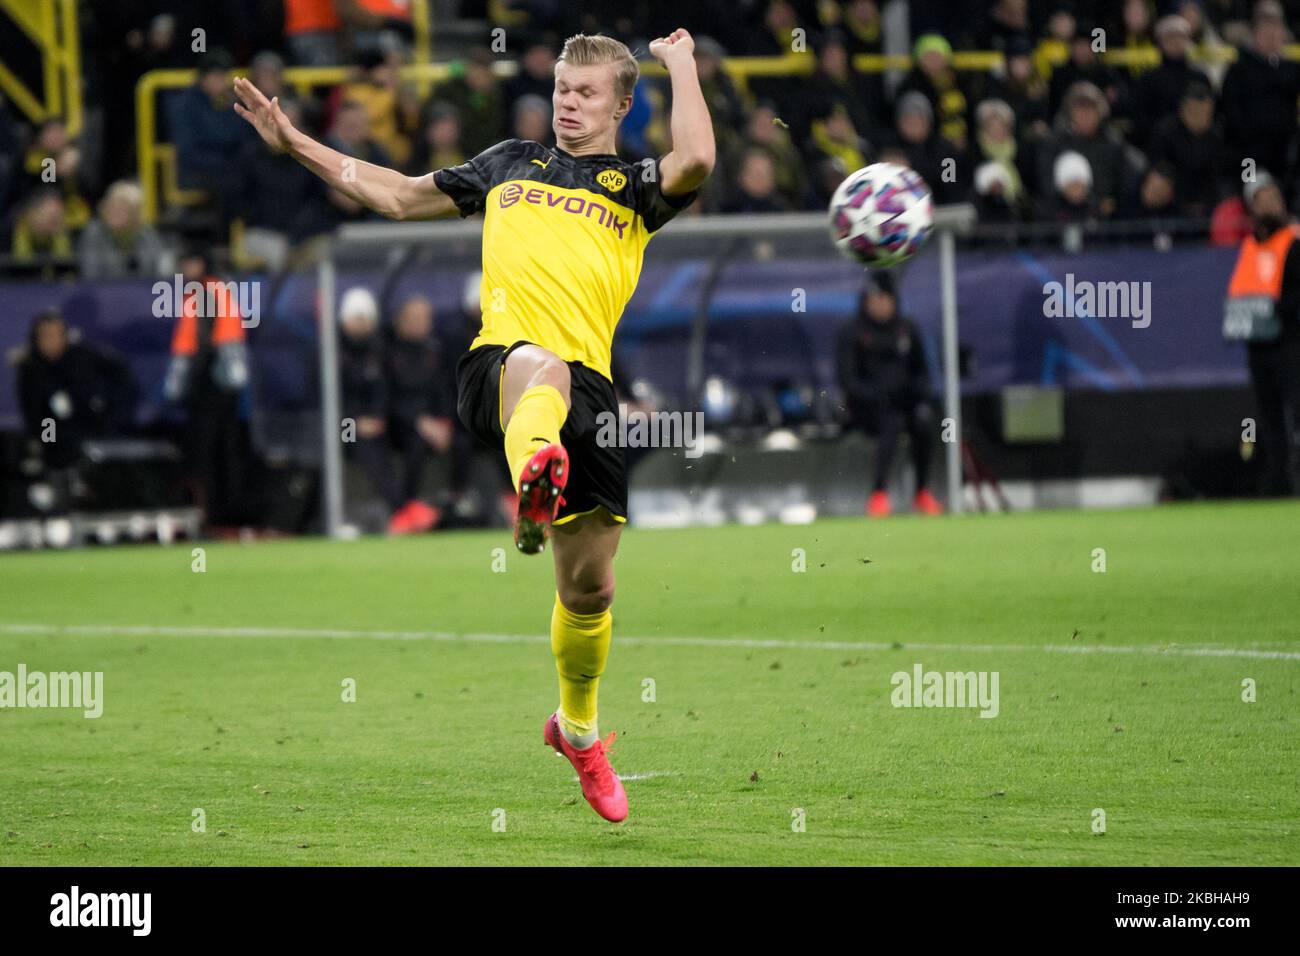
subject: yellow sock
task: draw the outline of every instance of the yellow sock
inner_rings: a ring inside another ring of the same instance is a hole
[[[563,396],[555,387],[548,385],[537,385],[526,390],[515,407],[505,429],[504,447],[512,478],[518,491],[523,470],[534,453],[545,444],[560,443],[560,432],[567,416],[567,407]]]
[[[612,612],[608,609],[596,614],[577,614],[564,607],[557,594],[551,624],[551,646],[556,662],[560,686],[560,705],[558,717],[562,729],[574,738],[594,734],[597,726],[597,687],[607,659],[612,633]]]

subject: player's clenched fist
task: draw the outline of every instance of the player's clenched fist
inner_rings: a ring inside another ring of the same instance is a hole
[[[278,153],[289,149],[291,136],[296,130],[290,121],[280,109],[277,97],[269,100],[247,79],[238,76],[234,81],[234,91],[239,101],[234,106],[235,111],[253,126],[270,148]]]
[[[675,61],[693,59],[694,41],[689,32],[683,28],[678,28],[666,37],[662,37],[654,40],[650,43],[649,48],[650,54],[667,66]]]

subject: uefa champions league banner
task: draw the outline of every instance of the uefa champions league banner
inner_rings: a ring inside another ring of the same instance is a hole
[[[957,269],[961,343],[973,350],[973,368],[962,387],[967,393],[990,392],[1012,383],[1055,383],[1071,389],[1133,389],[1233,385],[1247,382],[1243,349],[1221,340],[1222,302],[1236,253],[1230,248],[1177,248],[1167,252],[1131,247],[1076,253],[961,250]],[[737,261],[724,271],[711,307],[706,369],[745,386],[794,380],[824,386],[832,382],[835,330],[853,315],[863,273],[830,255],[816,260]],[[147,421],[163,413],[162,388],[173,324],[152,314],[152,282],[135,280],[103,283],[4,283],[5,318],[0,327],[0,347],[7,353],[26,342],[28,323],[41,309],[57,305],[88,341],[105,344],[127,356],[141,389],[140,419]],[[661,261],[651,256],[619,330],[615,349],[633,374],[650,378],[671,394],[683,392],[688,337],[710,266],[707,260]],[[317,404],[315,275],[301,275],[277,284],[273,302],[264,294],[259,324],[248,332],[255,372],[253,401],[288,410]],[[941,343],[941,294],[937,251],[932,246],[899,272],[901,309],[919,324],[937,389]],[[442,329],[460,322],[464,272],[449,271],[430,275],[406,274],[393,287],[393,301],[417,292],[433,299]],[[19,424],[13,366],[0,362],[0,428]],[[380,272],[342,272],[337,279],[340,292],[355,284],[384,288]]]
[[[1221,339],[1222,303],[1236,254],[1233,248],[1178,248],[1165,253],[1150,249],[1118,248],[1073,255],[1006,250],[958,252],[957,272],[960,342],[972,351],[973,366],[962,388],[967,393],[994,392],[1009,384],[1056,384],[1067,388],[1112,390],[1242,384],[1247,381],[1243,350]],[[863,274],[851,266],[829,257],[818,261],[778,261],[734,264],[724,275],[711,309],[711,342],[730,343],[744,351],[738,356],[731,347],[709,349],[709,366],[736,378],[781,376],[812,363],[819,384],[833,380],[834,331],[854,314]],[[681,327],[689,325],[706,271],[702,262],[665,267],[648,278],[628,308],[619,336],[625,346],[654,356],[650,365],[637,371],[681,382],[685,363],[667,345]],[[901,310],[919,324],[936,388],[941,378],[941,291],[937,250],[931,248],[899,272]],[[805,312],[791,307],[803,291]]]

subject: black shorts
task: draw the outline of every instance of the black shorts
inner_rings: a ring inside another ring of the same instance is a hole
[[[579,362],[570,362],[570,409],[559,438],[570,456],[571,473],[555,523],[559,524],[602,506],[617,520],[626,521],[628,489],[624,450],[616,441],[602,445],[596,441],[604,419],[597,419],[602,412],[610,413],[616,426],[620,409],[610,380]],[[458,416],[467,429],[477,438],[492,448],[503,448],[504,432],[501,422],[502,379],[506,357],[516,347],[532,343],[518,342],[508,348],[498,345],[482,345],[462,355],[457,364]]]

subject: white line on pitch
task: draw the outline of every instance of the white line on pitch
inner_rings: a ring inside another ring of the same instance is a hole
[[[1286,660],[1300,660],[1300,651],[1289,651],[1168,644],[1154,645],[1051,645],[857,642],[844,641],[684,637],[619,637],[615,638],[622,645],[652,645],[854,651],[906,650],[913,651],[945,651],[961,653],[1000,652],[1035,652],[1093,654],[1141,654],[1195,657],[1218,657]],[[0,624],[0,633],[13,635],[26,634],[75,634],[97,636],[132,636],[322,638],[401,640],[427,640],[449,642],[518,644],[549,643],[549,636],[427,631],[238,627]]]

